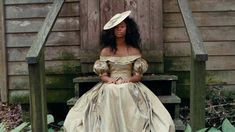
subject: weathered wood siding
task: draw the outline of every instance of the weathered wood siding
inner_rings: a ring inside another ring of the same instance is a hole
[[[224,89],[228,91],[235,91],[235,28],[234,29],[235,21],[235,0],[189,0],[197,26],[199,26],[207,52],[208,52],[209,58],[206,64],[207,76],[206,78],[207,84],[216,83],[227,83],[223,85]],[[179,75],[179,79],[177,88],[178,94],[184,97],[188,97],[189,93],[189,83],[190,57],[190,46],[189,42],[177,1],[178,0],[164,0],[164,13],[163,17],[164,35],[165,72],[174,74]]]
[[[104,25],[112,16],[116,14],[127,10],[131,10],[133,11],[131,15],[139,25],[140,33],[142,40],[141,46],[143,50],[143,55],[145,59],[147,59],[150,65],[148,72],[157,73],[161,73],[164,71],[163,62],[163,40],[162,35],[163,37],[162,16],[162,0],[102,0],[80,0],[80,10],[81,30],[80,28],[81,34],[81,51],[85,52],[90,55],[83,56],[83,59],[81,59],[82,68],[82,72],[87,72],[92,71],[92,65],[98,57],[97,49],[99,46],[99,40],[100,32]]]
[[[48,12],[51,7],[53,0],[7,0],[5,3],[5,10],[6,32],[6,45],[8,60],[7,59],[8,70],[9,96],[10,102],[23,102],[27,101],[28,97],[29,82],[28,75],[28,69],[27,64],[25,58],[28,51],[36,35],[43,23]],[[46,72],[46,86],[48,90],[48,102],[63,102],[70,98],[73,94],[73,85],[72,80],[78,72],[76,69],[79,69],[79,62],[78,57],[80,44],[79,41],[80,36],[79,27],[79,0],[66,0],[64,5],[54,26],[46,44],[45,58]]]
[[[4,0],[0,0],[0,74],[1,72],[0,77],[0,99],[2,102],[6,102],[8,101],[8,97],[7,80],[7,71],[6,58],[7,60],[6,55],[6,48],[5,44],[6,46],[5,35],[5,23],[4,14],[5,16],[4,11]]]
[[[71,97],[73,90],[73,85],[72,80],[79,71],[79,56],[85,55],[87,47],[89,51],[89,44],[86,45],[84,36],[81,36],[81,31],[86,31],[93,32],[85,26],[91,25],[95,28],[96,19],[86,25],[79,26],[85,20],[81,20],[80,17],[86,17],[90,19],[87,15],[89,9],[91,15],[97,11],[104,17],[98,21],[101,28],[105,22],[115,13],[125,9],[130,9],[134,11],[133,16],[137,21],[140,26],[141,35],[144,35],[143,42],[147,42],[151,45],[143,45],[144,51],[153,48],[159,49],[158,58],[155,64],[160,65],[156,68],[153,64],[149,68],[158,71],[162,71],[163,53],[164,55],[164,67],[165,73],[174,74],[179,75],[178,87],[177,85],[178,94],[182,97],[188,97],[189,93],[189,81],[190,55],[189,42],[178,6],[177,0],[150,0],[146,2],[145,0],[123,0],[116,5],[117,0],[100,0],[99,5],[86,6],[85,0],[66,0],[58,19],[49,37],[46,47],[45,55],[46,63],[46,85],[48,89],[48,93],[52,98],[47,99],[51,102],[61,102]],[[209,59],[206,66],[207,70],[207,83],[218,83],[225,82],[224,89],[231,91],[235,91],[235,39],[234,35],[235,33],[235,0],[189,0],[192,8],[194,17],[203,37],[204,42],[209,55]],[[28,99],[28,90],[29,86],[27,65],[25,59],[26,54],[35,36],[43,22],[53,0],[5,0],[5,25],[6,32],[5,37],[6,41],[7,71],[8,85],[10,101],[24,101]],[[84,59],[83,67],[87,66],[89,72],[92,68],[91,61],[94,62],[94,54],[90,60]],[[157,3],[163,3],[163,21],[159,21],[161,14],[156,11],[162,8],[155,9]],[[163,25],[163,35],[161,33],[157,34],[153,31],[161,30],[158,24]],[[163,37],[163,44],[154,45],[154,43],[161,42],[159,35]],[[153,25],[146,29],[148,23]],[[87,10],[81,10],[81,5]],[[81,50],[82,45],[86,46]],[[149,5],[149,9],[144,7]],[[92,0],[86,0],[91,3]],[[147,11],[151,13],[146,15]],[[93,37],[91,33],[89,37]]]

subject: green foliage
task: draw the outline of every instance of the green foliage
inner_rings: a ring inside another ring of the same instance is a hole
[[[222,124],[222,131],[225,132],[235,132],[235,127],[230,123],[228,119],[225,119]]]
[[[225,119],[222,123],[222,125],[216,128],[214,127],[208,128],[204,128],[200,130],[196,131],[199,132],[235,132],[235,128],[230,122],[228,119]],[[192,132],[192,130],[189,124],[188,123],[184,132]]]
[[[63,131],[62,127],[64,122],[62,121],[61,121],[56,125],[52,124],[54,123],[54,116],[50,114],[47,115],[47,116],[48,132],[63,132]],[[30,122],[24,122],[22,123],[18,126],[12,129],[10,132],[18,132],[25,131],[30,132],[32,131],[31,127]],[[1,124],[0,122],[0,132],[10,131],[7,128],[7,127],[3,121]]]
[[[53,123],[54,122],[54,118],[53,115],[49,114],[47,116],[47,124]]]
[[[22,123],[18,126],[12,130],[10,131],[13,132],[20,132],[21,131],[29,125],[29,122],[24,122]]]
[[[4,123],[2,123],[4,122],[0,123],[0,132],[2,132],[6,131],[6,127]]]

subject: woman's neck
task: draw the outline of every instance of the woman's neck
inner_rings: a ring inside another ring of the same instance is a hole
[[[126,46],[125,38],[116,38],[116,43],[117,47],[121,47]]]

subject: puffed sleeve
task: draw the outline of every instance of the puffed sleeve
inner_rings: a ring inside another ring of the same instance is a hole
[[[147,71],[148,67],[147,61],[141,58],[140,58],[136,60],[135,61],[133,67],[133,74],[136,74],[143,75],[143,73],[145,73]]]
[[[93,67],[93,71],[98,75],[100,76],[104,73],[107,73],[109,69],[107,62],[103,61],[97,60],[94,65]]]

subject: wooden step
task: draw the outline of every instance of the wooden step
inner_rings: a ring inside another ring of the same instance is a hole
[[[164,104],[168,104],[172,103],[176,104],[181,103],[181,99],[176,95],[173,93],[170,95],[162,95],[158,96],[159,100]]]
[[[157,80],[161,81],[164,80],[170,80],[168,81],[173,80],[178,80],[178,77],[174,75],[145,75],[142,77],[142,81],[146,81]],[[86,82],[99,82],[100,80],[101,79],[97,76],[79,76],[81,77],[77,77],[73,79],[74,84],[75,83]]]
[[[181,99],[177,96],[174,94],[170,95],[158,96],[158,97],[163,104],[176,104],[181,103]],[[67,105],[72,106],[74,105],[78,98],[79,97],[74,97],[72,98],[67,101]]]
[[[160,81],[167,80],[171,81],[169,80],[178,80],[178,77],[174,75],[145,75],[142,77],[142,81],[147,81],[158,80]],[[75,83],[90,82],[99,82],[100,80],[101,79],[97,76],[79,76],[81,77],[77,77],[73,79],[74,84]]]
[[[175,93],[176,91],[176,82],[178,78],[177,76],[173,75],[144,75],[142,78],[141,82],[146,86],[154,93],[157,95],[171,95],[171,93]],[[79,76],[81,77],[74,78],[73,81],[75,84],[75,96],[80,96],[91,88],[97,83],[101,80],[100,79],[98,76]]]
[[[185,126],[182,121],[181,119],[177,118],[178,119],[174,119],[174,122],[176,131],[182,131],[183,132],[185,130]]]

